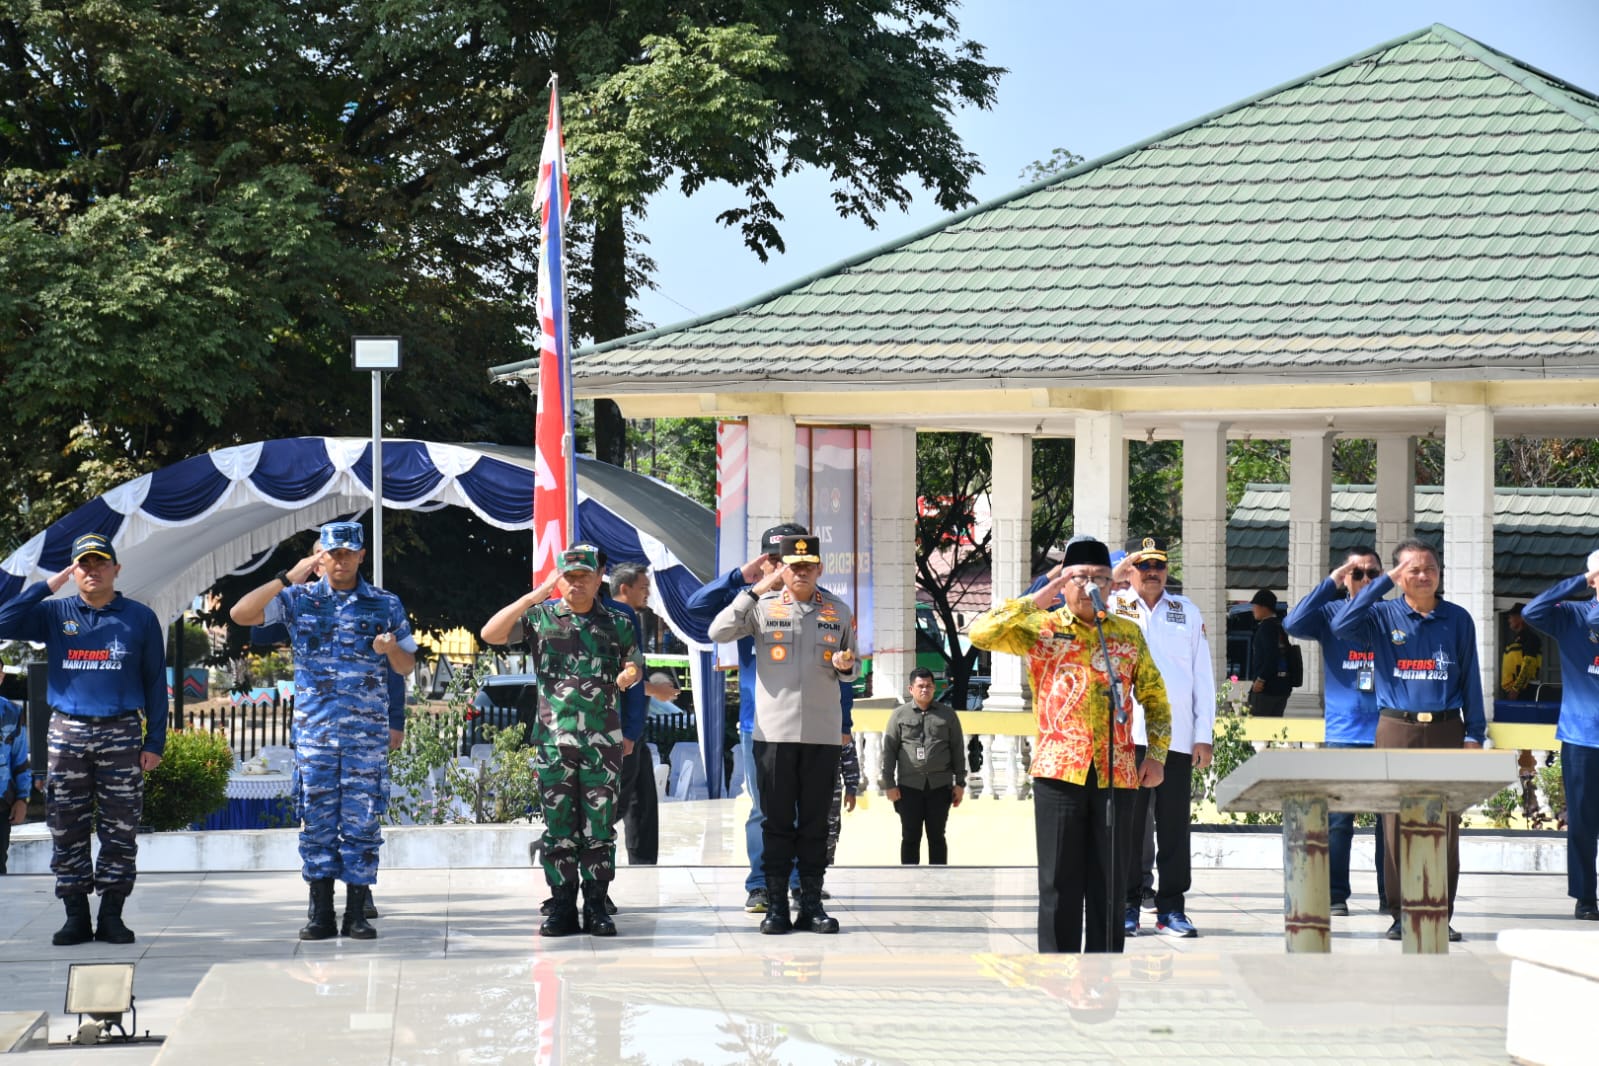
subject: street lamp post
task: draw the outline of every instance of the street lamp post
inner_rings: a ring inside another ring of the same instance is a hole
[[[383,478],[381,396],[383,373],[400,371],[403,357],[401,338],[397,336],[353,336],[351,342],[352,368],[358,371],[370,371],[372,386],[372,449],[371,472],[372,510],[372,580],[374,585],[381,588],[383,584],[382,526]]]

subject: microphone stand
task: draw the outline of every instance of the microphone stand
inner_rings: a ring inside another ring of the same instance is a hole
[[[1114,795],[1115,726],[1126,722],[1119,691],[1116,673],[1102,623],[1108,610],[1098,585],[1090,581],[1085,588],[1095,609],[1094,623],[1105,662],[1105,669],[1109,693],[1109,702],[1107,720],[1107,764],[1108,780],[1102,783],[1106,790],[1105,822],[1107,830],[1108,860],[1106,870],[1106,886],[1105,941],[1107,953],[1113,941],[1115,913],[1125,902],[1115,898],[1116,845]]]

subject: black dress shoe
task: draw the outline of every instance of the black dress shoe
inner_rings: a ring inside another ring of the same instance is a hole
[[[1335,902],[1330,904],[1329,912],[1330,916],[1349,916],[1349,909],[1346,902]]]
[[[1596,901],[1582,900],[1576,903],[1574,914],[1575,920],[1590,921],[1599,921],[1599,905]]]
[[[1448,926],[1447,940],[1452,943],[1463,941],[1463,936],[1451,926]]]
[[[1394,941],[1399,941],[1403,939],[1403,935],[1399,919],[1394,919],[1391,925],[1385,935],[1387,940]]]

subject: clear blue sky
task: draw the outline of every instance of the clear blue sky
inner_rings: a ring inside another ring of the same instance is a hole
[[[971,188],[980,201],[994,198],[1021,186],[1020,170],[1059,146],[1093,159],[1436,22],[1592,92],[1599,92],[1599,0],[1080,0],[965,0],[957,15],[965,35],[985,45],[989,62],[1006,68],[993,109],[960,111],[955,128],[985,168]],[[652,202],[645,225],[660,290],[643,295],[639,309],[655,327],[717,311],[938,220],[943,214],[924,196],[912,211],[881,216],[876,230],[836,217],[824,177],[808,172],[782,182],[774,199],[787,218],[781,226],[788,250],[764,265],[713,217],[734,200],[725,189],[707,188],[691,198],[665,193]]]

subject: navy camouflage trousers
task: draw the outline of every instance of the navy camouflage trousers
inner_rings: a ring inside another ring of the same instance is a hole
[[[141,820],[143,776],[139,762],[143,742],[141,717],[137,712],[106,718],[77,717],[54,712],[49,724],[46,793],[47,824],[53,837],[52,871],[56,874],[56,895],[60,899],[92,892],[130,894],[136,876],[137,830]],[[91,862],[90,832],[97,833],[100,845],[97,861]]]
[[[543,745],[538,748],[537,770],[545,828],[542,861],[547,883],[551,888],[576,882],[610,882],[614,877],[616,836],[614,822],[622,759],[621,744],[597,746],[569,746]]]
[[[303,822],[299,847],[305,880],[338,879],[352,885],[373,885],[376,881],[381,836],[380,819],[386,807],[387,760],[386,732],[382,740],[366,744],[333,747],[316,745],[315,738],[297,733],[296,770],[298,777],[298,805]]]

